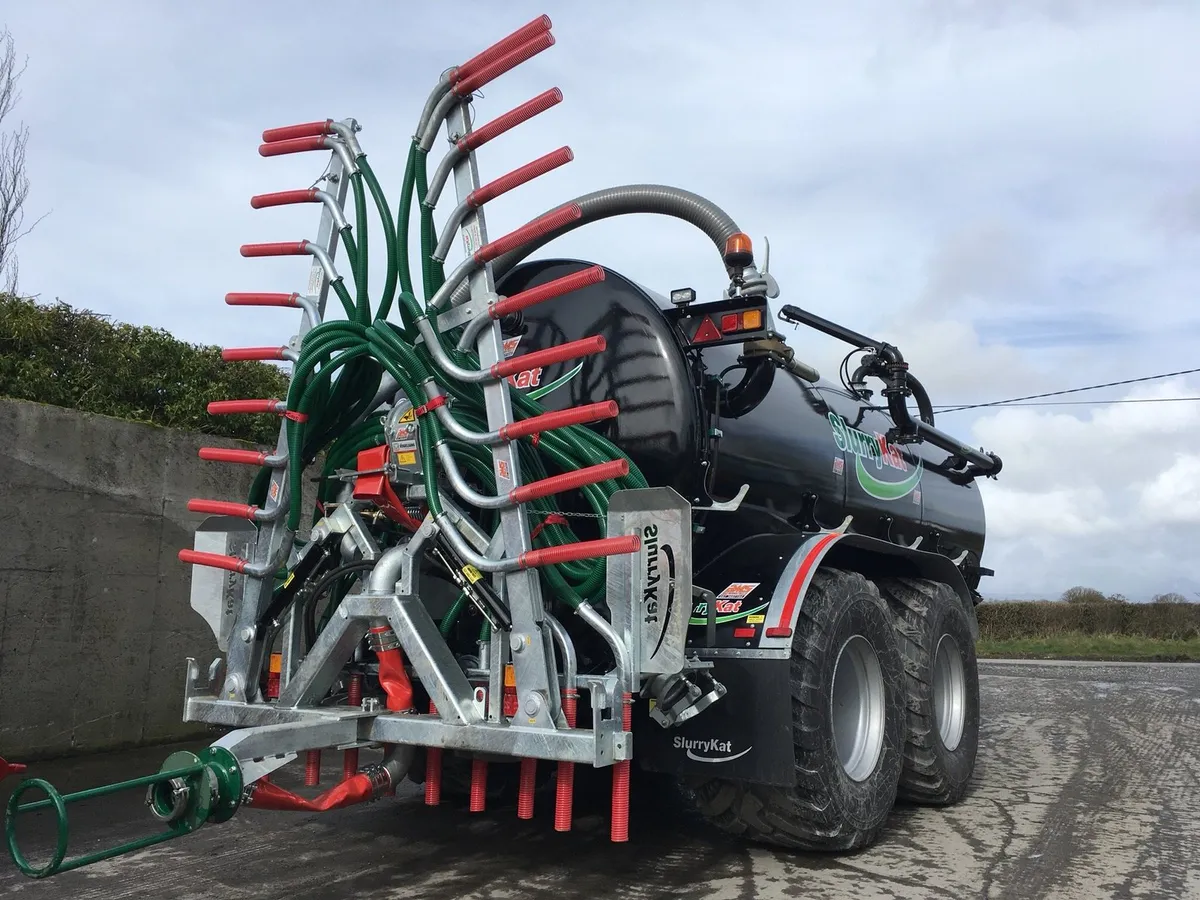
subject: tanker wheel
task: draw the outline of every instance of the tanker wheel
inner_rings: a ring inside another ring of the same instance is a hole
[[[969,618],[958,593],[947,585],[923,579],[892,578],[879,580],[880,590],[892,608],[905,668],[908,718],[904,762],[898,794],[903,800],[932,805],[950,805],[963,798],[975,766],[980,718],[977,658]]]
[[[703,816],[721,830],[766,843],[804,850],[827,851],[861,850],[875,841],[883,829],[896,797],[905,737],[903,666],[890,611],[875,585],[858,573],[826,568],[817,572],[802,605],[792,643],[790,688],[792,699],[796,784],[788,788],[701,776],[686,781],[684,787]]]

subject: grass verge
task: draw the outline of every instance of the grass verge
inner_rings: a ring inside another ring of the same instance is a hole
[[[1131,661],[1200,661],[1200,637],[1186,640],[1168,640],[1116,634],[1092,635],[1080,633],[1067,633],[1059,635],[1037,638],[1018,638],[999,640],[981,638],[977,643],[977,655],[981,658],[1061,659]]]

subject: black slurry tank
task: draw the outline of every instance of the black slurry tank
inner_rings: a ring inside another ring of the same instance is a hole
[[[893,422],[881,397],[866,402],[825,379],[813,384],[771,364],[729,371],[723,380],[730,389],[717,404],[717,376],[739,358],[741,343],[704,348],[702,374],[690,361],[682,339],[663,313],[672,309],[670,301],[607,269],[601,282],[526,310],[518,321],[506,322],[507,351],[514,356],[591,335],[604,336],[608,349],[592,357],[519,373],[510,379],[514,386],[534,394],[547,409],[560,409],[614,398],[620,407],[620,417],[596,427],[628,453],[652,485],[670,485],[699,507],[734,497],[743,483],[750,488],[737,512],[695,512],[704,530],[694,537],[697,568],[748,534],[808,532],[837,527],[851,515],[850,531],[908,546],[921,537],[921,549],[960,559],[970,589],[977,588],[985,531],[984,509],[977,483],[949,469],[950,453],[925,441],[897,446],[885,438]],[[507,274],[497,288],[508,296],[593,265],[577,260],[550,259],[523,263]]]

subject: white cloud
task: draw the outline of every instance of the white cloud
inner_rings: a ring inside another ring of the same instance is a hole
[[[273,344],[291,321],[286,312],[226,309],[220,299],[229,290],[286,290],[304,282],[307,261],[241,259],[239,243],[310,237],[312,208],[253,211],[250,194],[309,185],[322,164],[312,154],[265,160],[255,153],[262,128],[329,116],[359,118],[365,147],[395,209],[411,127],[437,73],[545,10],[553,17],[558,45],[486,88],[475,115],[481,123],[557,83],[566,101],[481,153],[482,174],[490,179],[567,142],[576,153],[572,164],[495,202],[488,221],[498,235],[567,198],[615,183],[665,181],[709,196],[754,236],[769,235],[781,299],[899,345],[938,405],[980,402],[1189,367],[1200,339],[1195,160],[1200,151],[1200,120],[1188,113],[1200,91],[1200,9],[1186,0],[962,0],[747,3],[732,28],[728,3],[457,4],[455,16],[378,4],[357,17],[352,44],[322,38],[328,7],[317,2],[213,3],[163,7],[127,0],[98,5],[66,1],[13,5],[4,18],[29,62],[19,114],[30,124],[30,213],[51,213],[19,247],[24,289],[205,343]],[[1190,497],[1200,404],[1156,403],[945,413],[938,424],[1002,455],[1005,472],[985,485],[991,531],[987,554],[998,591],[1050,594],[1089,578],[1135,597],[1197,583],[1190,562],[1197,533],[1171,491]],[[597,259],[660,291],[687,284],[712,297],[723,287],[719,262],[703,237],[682,223],[644,218],[606,221],[570,235],[543,251]],[[783,329],[800,354],[833,379],[846,347],[820,335]],[[383,243],[378,228],[371,233],[372,283],[382,279]],[[1200,393],[1195,379],[1130,394]]]

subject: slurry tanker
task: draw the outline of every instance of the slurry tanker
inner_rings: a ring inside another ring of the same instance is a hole
[[[37,777],[18,783],[5,812],[9,853],[24,874],[43,878],[227,821],[243,807],[318,812],[371,801],[389,802],[410,780],[431,807],[450,800],[476,814],[499,802],[529,820],[538,802],[552,806],[555,830],[571,830],[576,766],[611,782],[611,841],[628,841],[632,765],[670,785],[717,829],[806,852],[856,850],[876,840],[896,799],[945,806],[962,798],[974,767],[980,722],[975,644],[985,525],[978,479],[997,476],[1002,461],[939,430],[928,395],[899,350],[789,303],[771,312],[780,290],[740,225],[710,200],[676,187],[637,183],[578,196],[505,235],[491,235],[485,221],[489,203],[573,158],[565,146],[490,182],[480,179],[479,153],[563,99],[554,88],[477,127],[472,107],[477,90],[555,43],[542,16],[440,77],[417,121],[395,217],[363,150],[357,121],[328,119],[264,131],[259,154],[321,153],[318,186],[254,196],[255,209],[311,204],[321,213],[315,238],[241,246],[242,257],[309,256],[308,283],[289,293],[228,293],[226,304],[296,310],[298,330],[275,346],[225,349],[225,360],[280,360],[290,371],[286,397],[214,401],[210,414],[276,416],[281,426],[274,449],[202,448],[202,460],[258,470],[246,499],[193,498],[188,509],[206,516],[178,560],[191,567],[191,607],[211,625],[220,654],[212,661],[187,660],[182,718],[224,732],[209,748],[172,754],[155,774],[65,796]],[[532,255],[560,235],[602,219],[633,214],[667,215],[691,224],[714,246],[723,282],[656,293],[598,262]],[[141,790],[160,831],[121,846],[69,858],[68,805],[121,790]],[[850,346],[836,382],[822,378],[789,347],[774,320],[815,329]],[[57,844],[45,865],[34,865],[19,844],[22,817],[49,808],[58,819]],[[387,266],[382,282],[368,283],[368,221],[377,214]],[[271,776],[290,764],[304,768],[293,792]],[[322,785],[322,760],[337,755],[341,779]],[[414,211],[419,231],[419,274],[408,259]],[[457,239],[465,250],[445,274]]]

